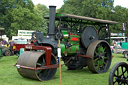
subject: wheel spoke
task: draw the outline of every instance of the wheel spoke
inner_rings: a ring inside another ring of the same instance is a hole
[[[123,66],[121,66],[121,70],[123,74]]]
[[[50,76],[51,70],[50,68],[47,72],[47,77]]]
[[[119,68],[117,68],[117,76],[119,76]]]
[[[116,79],[113,83],[113,85],[118,81]]]
[[[36,63],[37,66],[40,67],[41,67],[41,64],[40,63]]]
[[[106,47],[103,48],[103,49],[105,53]]]
[[[47,75],[47,70],[44,70],[44,74],[45,78],[49,75]]]
[[[107,64],[103,61],[101,61],[102,63],[102,67],[104,70],[104,64]]]
[[[108,57],[104,57],[104,59],[108,59]]]
[[[93,61],[95,62],[99,59],[97,58]]]
[[[38,70],[37,73],[38,76],[41,77],[41,74],[42,70]]]
[[[100,70],[99,60],[98,63],[97,69]]]
[[[125,77],[124,73],[127,71],[125,70],[126,71],[122,72],[121,76]]]
[[[95,50],[95,53],[98,57],[99,54],[99,52],[98,54]]]

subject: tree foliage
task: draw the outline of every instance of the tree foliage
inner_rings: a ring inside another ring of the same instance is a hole
[[[49,13],[49,10],[48,9],[45,5],[39,4],[35,6],[35,9],[36,13],[40,14],[38,15],[42,17],[41,26],[41,27],[37,29],[45,34],[44,35],[48,34],[47,33],[48,26],[47,22],[48,24],[48,20],[44,19],[43,17]]]
[[[111,20],[119,22],[119,24],[115,25],[110,25],[111,32],[115,32],[119,33],[120,32],[125,32],[122,29],[122,23],[125,23],[125,27],[126,29],[125,33],[127,34],[128,32],[127,27],[128,27],[127,23],[128,25],[128,9],[124,8],[125,7],[117,6],[115,7],[113,6],[114,0],[67,0],[63,3],[65,4],[59,9],[59,13],[60,12],[72,14],[79,15],[83,16],[96,18],[108,20]]]
[[[62,12],[73,14],[78,15],[89,17],[93,17],[96,18],[99,13],[105,10],[108,11],[108,9],[112,9],[113,7],[113,1],[109,2],[111,1],[108,2],[108,0],[68,0],[66,1],[65,2],[65,3],[59,11]]]
[[[48,20],[43,19],[43,16],[47,15],[49,11],[48,12],[48,8],[45,5],[39,4],[35,6],[31,0],[0,0],[0,27],[4,27],[5,29],[5,33],[10,39],[11,37],[12,36],[17,35],[18,30],[38,30],[44,33],[45,35],[47,32],[47,26]],[[122,29],[122,23],[125,23],[126,32],[125,30],[126,35],[128,32],[127,28],[128,26],[128,9],[123,7],[119,6],[114,7],[113,4],[114,0],[64,0],[64,4],[61,8],[56,11],[62,13],[66,13],[73,14],[83,16],[97,18],[108,20],[111,20],[119,22],[119,24],[115,25],[110,25],[111,32],[124,32]]]
[[[127,36],[128,30],[127,31],[128,25],[128,9],[120,6],[116,6],[114,9],[114,11],[112,15],[111,13],[111,18],[114,20],[119,22],[120,23],[115,26],[115,29],[111,30],[114,32],[124,32],[122,29],[122,23],[125,23],[125,30],[126,28],[125,32]],[[113,26],[113,28],[114,28],[114,27]]]
[[[15,35],[17,35],[18,30],[35,30],[39,28],[40,26],[41,28],[42,22],[41,24],[42,20],[42,16],[38,16],[40,15],[34,10],[34,5],[32,1],[30,0],[1,0],[0,5],[1,7],[0,12],[2,16],[0,16],[0,22],[1,26],[5,28],[5,34],[8,35],[9,39],[10,38]]]

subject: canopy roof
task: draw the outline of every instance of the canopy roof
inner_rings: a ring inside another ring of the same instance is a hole
[[[62,21],[67,21],[71,21],[71,20],[69,20],[69,18],[81,20],[83,21],[84,19],[84,23],[86,21],[91,21],[96,23],[107,24],[118,24],[118,22],[114,21],[106,20],[94,18],[81,16],[68,14],[64,13],[58,14],[60,13],[56,13],[56,20],[60,20],[58,19],[61,17],[66,19],[62,19]],[[47,16],[46,16],[43,18],[49,19],[49,15]],[[76,20],[72,20],[74,23],[75,21]],[[77,22],[79,22],[78,20]]]

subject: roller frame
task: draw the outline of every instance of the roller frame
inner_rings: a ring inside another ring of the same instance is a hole
[[[51,56],[52,48],[48,46],[38,46],[30,45],[25,47],[25,51],[29,49],[32,50],[44,50],[46,55],[45,54],[46,60],[46,65],[42,67],[34,68],[26,66],[18,65],[17,63],[13,66],[16,66],[18,68],[22,68],[34,70],[46,69],[50,69],[57,68],[60,66],[58,64],[50,65],[51,60]]]
[[[29,49],[32,50],[44,50],[46,55],[46,66],[50,65],[51,60],[51,56],[52,48],[49,46],[36,46],[32,45],[28,45],[25,47],[25,51]]]

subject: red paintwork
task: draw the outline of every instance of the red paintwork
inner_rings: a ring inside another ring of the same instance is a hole
[[[52,48],[49,46],[39,46],[29,45],[28,47],[28,44],[25,48],[25,51],[27,49],[40,50],[44,50],[45,52],[46,61],[46,65],[44,66],[49,66],[51,61],[51,56]]]
[[[45,69],[50,69],[57,68],[60,66],[57,64],[50,65],[52,64],[50,64],[51,60],[51,56],[52,48],[49,46],[38,46],[30,45],[26,45],[25,47],[25,51],[29,49],[34,50],[44,50],[45,52],[46,62],[45,66],[43,66],[36,68],[25,66],[20,65],[17,67],[28,69],[34,70]],[[18,65],[17,62],[14,66]]]
[[[72,37],[71,40],[74,41],[79,41],[79,38]]]
[[[53,64],[55,65],[44,66],[36,68],[30,67],[19,65],[20,68],[22,68],[34,70],[46,69],[50,69],[57,68],[60,66],[57,64]],[[16,66],[18,64],[13,65]]]
[[[25,48],[26,45],[29,45],[27,44],[14,44],[12,45],[16,47],[16,48],[12,50],[15,51],[20,51],[20,48]],[[33,45],[33,43],[29,44],[31,45]]]

